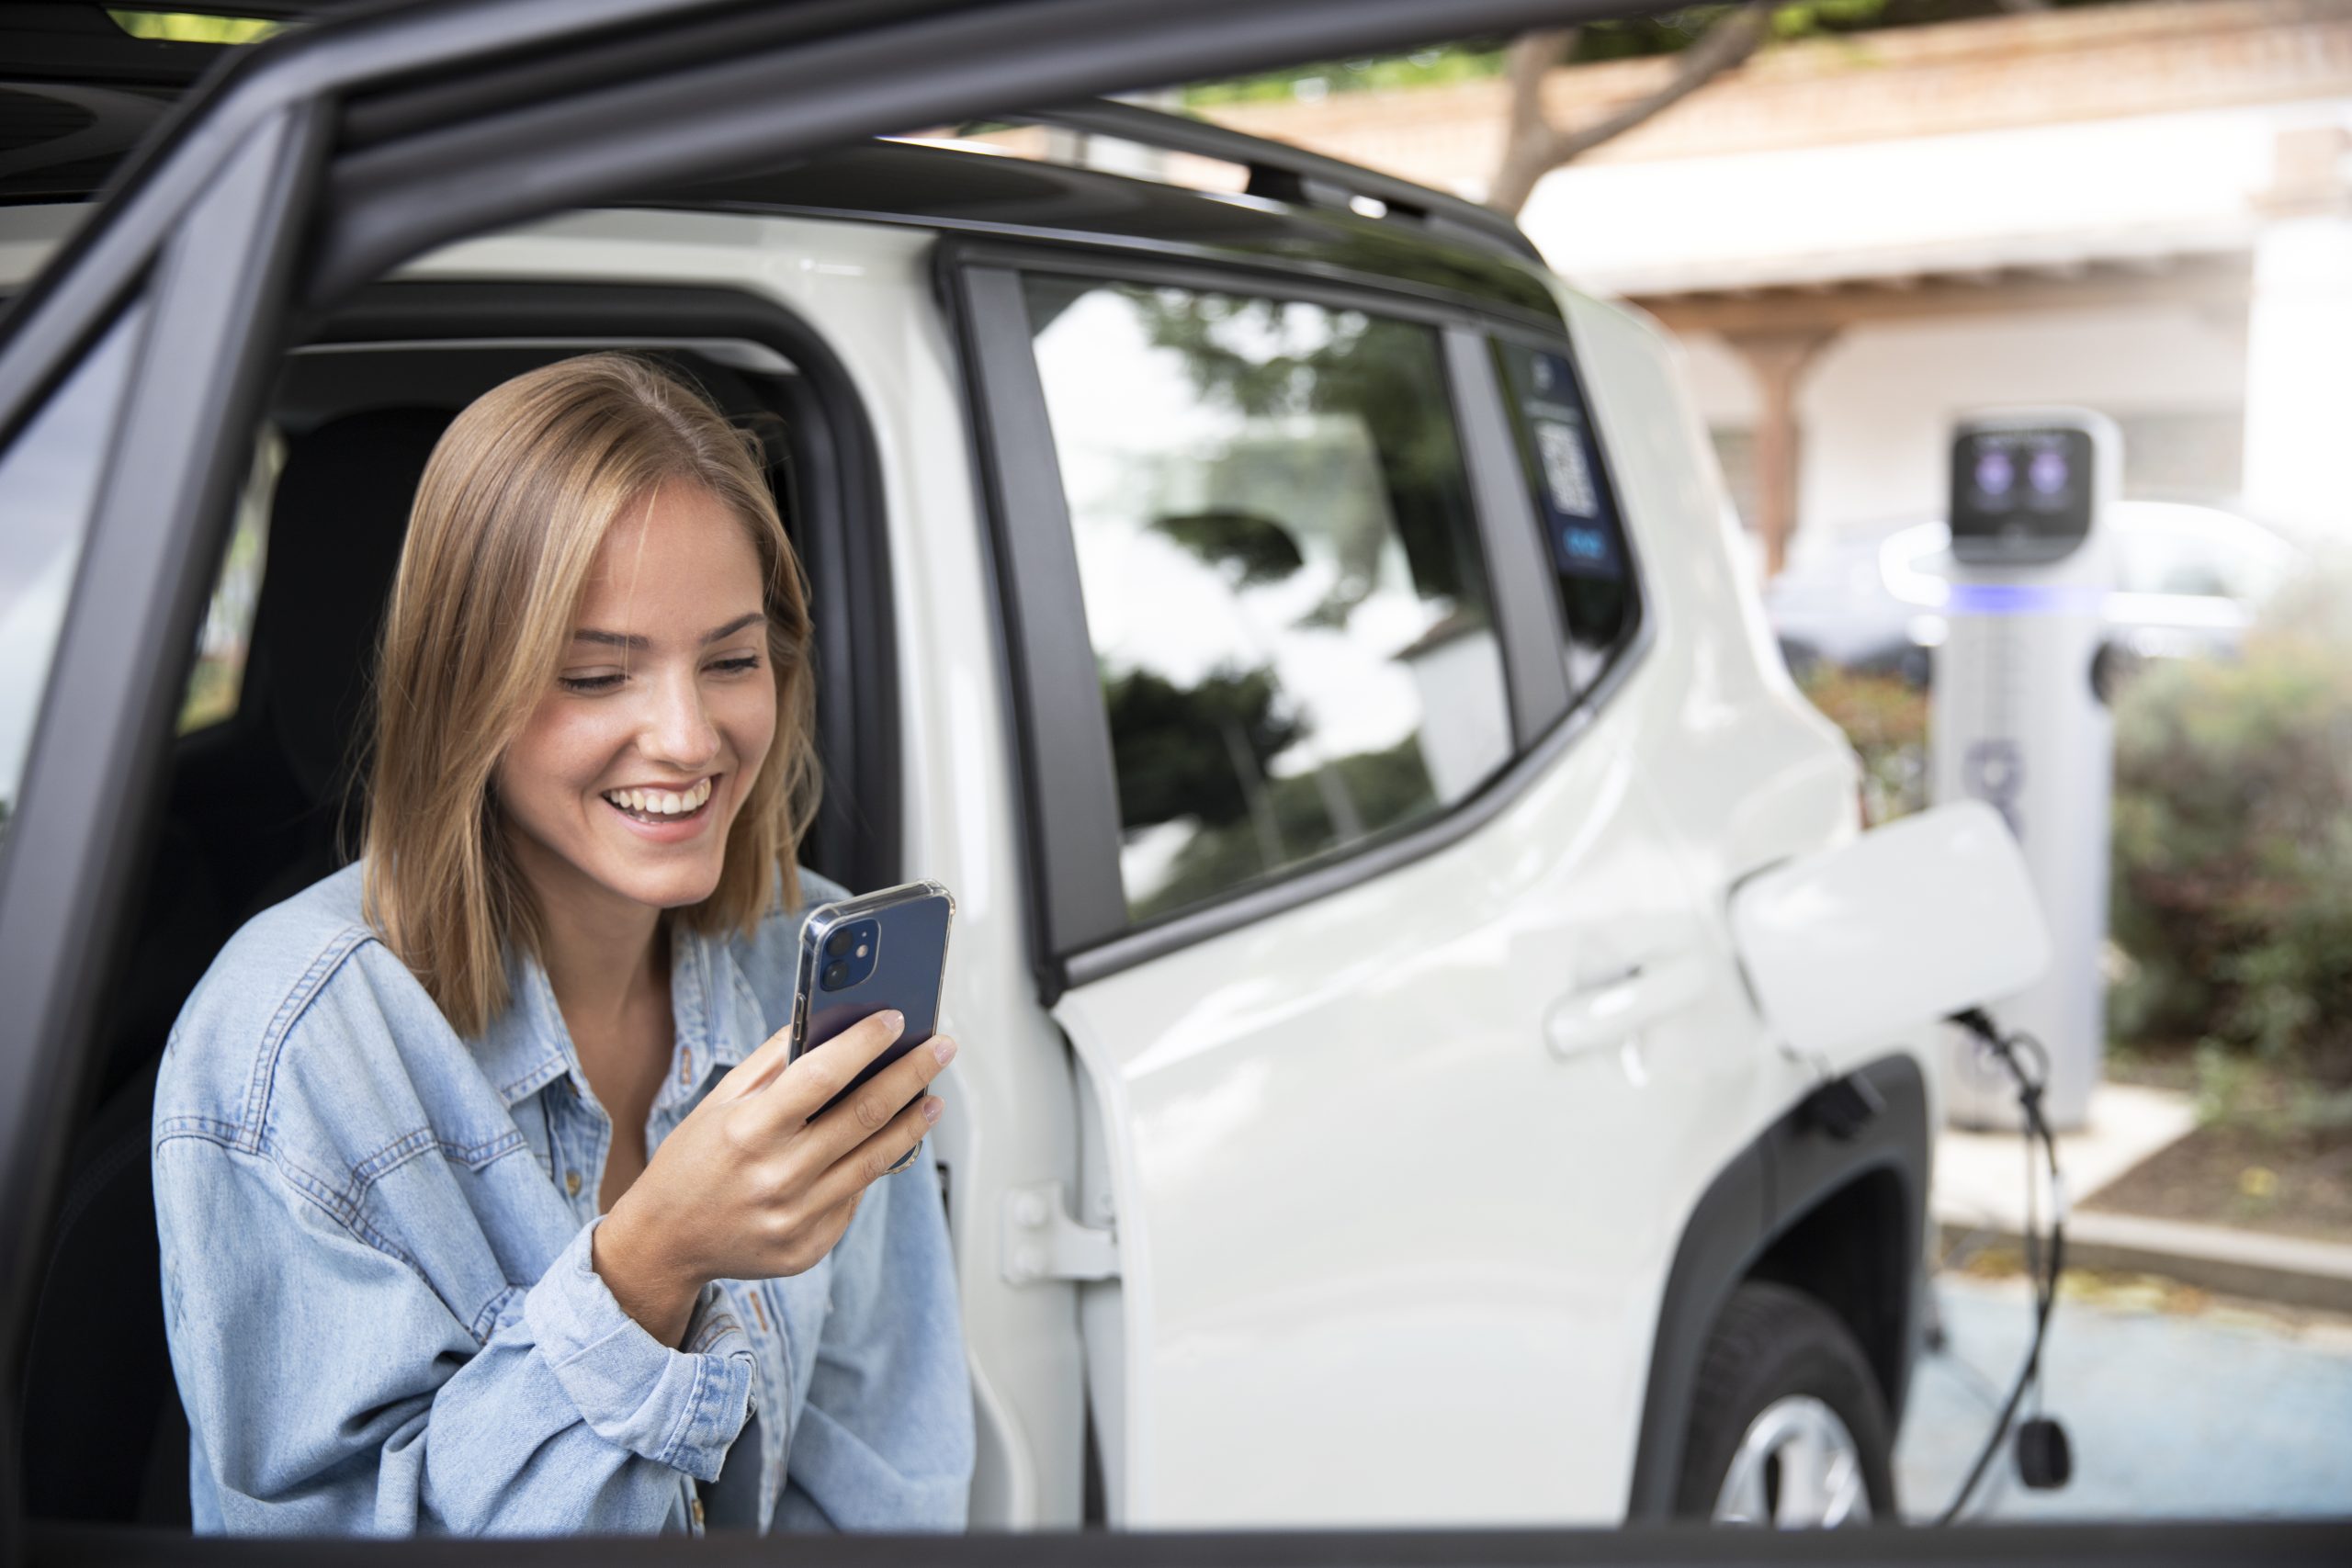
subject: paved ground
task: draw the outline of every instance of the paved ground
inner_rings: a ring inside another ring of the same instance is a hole
[[[2007,1454],[1996,1458],[1970,1511],[1970,1517],[2062,1519],[2352,1516],[2352,1318],[2212,1302],[2153,1281],[2093,1288],[2090,1299],[2061,1299],[2045,1351],[2045,1408],[2066,1422],[2076,1462],[2074,1483],[2062,1492],[2025,1491]],[[1897,1454],[1898,1483],[1908,1517],[1930,1518],[1942,1512],[1976,1452],[2021,1360],[2031,1324],[2024,1282],[1946,1273],[1936,1283],[1949,1340],[1947,1351],[1922,1359]]]

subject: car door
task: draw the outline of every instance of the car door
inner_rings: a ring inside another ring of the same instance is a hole
[[[1306,282],[1090,256],[970,253],[961,276],[1021,628],[1057,908],[1048,925],[1069,957],[1054,1013],[1086,1070],[1102,1158],[1081,1215],[1115,1225],[1119,1277],[1088,1305],[1088,1350],[1113,1519],[1147,1527],[1611,1518],[1623,1507],[1662,1227],[1628,1223],[1654,1200],[1611,1190],[1675,1149],[1687,1055],[1678,1020],[1711,997],[1737,998],[1648,808],[1637,757],[1659,694],[1644,682],[1634,567],[1562,337],[1497,344],[1460,311]]]

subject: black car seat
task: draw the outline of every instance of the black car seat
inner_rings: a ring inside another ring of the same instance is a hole
[[[254,626],[251,679],[259,684],[270,738],[307,809],[298,828],[294,857],[248,899],[241,919],[290,896],[345,864],[345,828],[356,829],[356,784],[365,777],[368,752],[368,694],[380,627],[415,491],[428,456],[455,412],[401,407],[350,414],[321,425],[291,447],[278,482],[269,541],[270,555]]]
[[[291,442],[273,501],[266,568],[238,717],[221,733],[181,749],[129,975],[98,1036],[107,1044],[100,1105],[69,1152],[65,1193],[38,1303],[18,1412],[26,1508],[34,1518],[187,1525],[187,1428],[168,1366],[149,1156],[153,1099],[164,1038],[187,992],[241,919],[334,870],[346,787],[363,756],[362,723],[375,642],[418,479],[450,412],[398,408],[356,413],[330,422]]]

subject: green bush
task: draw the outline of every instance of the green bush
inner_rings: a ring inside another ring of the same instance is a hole
[[[1810,702],[1845,732],[1861,761],[1865,822],[1873,827],[1921,809],[1926,805],[1928,694],[1895,676],[1849,671],[1823,660],[1811,664],[1799,684]]]
[[[2234,1050],[2338,1084],[2352,1083],[2352,638],[2344,624],[2342,587],[2322,598],[2323,583],[2232,660],[2162,660],[2125,682],[2117,698],[2111,935],[2133,962],[2109,998],[2111,1032],[2125,1041],[2205,1041],[2208,1050]]]

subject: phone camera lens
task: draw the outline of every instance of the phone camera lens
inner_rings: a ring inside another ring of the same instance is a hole
[[[837,989],[845,985],[848,979],[848,965],[845,962],[836,961],[826,964],[820,978],[825,989]]]
[[[849,928],[842,928],[832,932],[826,941],[824,949],[828,956],[840,959],[848,953],[854,941],[854,933]]]

